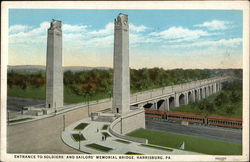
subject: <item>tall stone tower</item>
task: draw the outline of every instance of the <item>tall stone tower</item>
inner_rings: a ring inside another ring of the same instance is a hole
[[[47,43],[47,52],[46,73],[46,107],[49,108],[53,108],[62,107],[63,105],[63,78],[62,57],[62,38],[61,21],[53,20],[52,21],[48,30]]]
[[[130,108],[130,82],[129,61],[129,30],[128,19],[128,15],[122,14],[120,13],[117,18],[114,22],[114,58],[113,63],[114,63],[113,67],[114,71],[113,97],[112,110],[115,113],[125,114],[125,113],[129,112]]]

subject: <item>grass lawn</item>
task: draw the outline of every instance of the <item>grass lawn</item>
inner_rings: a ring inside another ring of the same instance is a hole
[[[130,144],[131,142],[119,139],[115,139],[115,141],[126,144]]]
[[[37,88],[31,87],[29,86],[24,90],[17,86],[12,86],[12,88],[8,87],[7,92],[7,96],[16,97],[25,98],[29,98],[45,100],[45,95],[46,91],[45,90],[45,86]]]
[[[82,130],[86,127],[88,127],[86,126],[90,124],[87,123],[81,123],[77,125],[74,129],[77,130]]]
[[[94,149],[102,151],[107,152],[113,149],[108,147],[107,147],[93,143],[91,144],[86,145],[86,146],[91,148]]]
[[[20,119],[9,121],[9,123],[13,123],[20,122],[33,119],[34,118],[24,118]]]
[[[78,133],[74,133],[76,134],[72,134],[72,138],[76,141],[82,141],[86,140],[84,136],[81,134],[80,133],[80,137]]]
[[[145,129],[140,129],[127,134],[129,136],[143,138],[148,139],[149,143],[151,144],[168,147],[175,148],[179,149],[184,140],[185,144],[185,150],[190,151],[207,154],[214,155],[241,155],[242,153],[242,146],[241,144],[237,144],[231,143],[215,140],[204,138],[195,137],[182,135],[168,133],[164,132],[156,131]]]
[[[141,144],[141,146],[146,147],[157,149],[167,151],[174,151],[171,149],[165,148],[153,145]]]
[[[107,130],[107,129],[109,125],[105,124],[104,126],[103,124],[102,130]]]
[[[14,97],[27,98],[31,98],[36,99],[45,100],[45,96],[46,92],[45,86],[44,86],[37,88],[30,86],[29,86],[24,90],[17,86],[12,86],[12,88],[8,87],[7,94],[7,96]],[[64,103],[68,104],[75,103],[87,102],[87,98],[75,94],[66,86],[64,86]],[[96,93],[89,97],[89,100],[92,101],[98,100],[111,97],[107,94],[103,93]]]
[[[140,153],[130,152],[131,151],[124,153],[127,155],[144,155]]]

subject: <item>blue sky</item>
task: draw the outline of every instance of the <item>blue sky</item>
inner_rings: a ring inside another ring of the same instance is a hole
[[[57,19],[63,21],[63,46],[64,66],[101,66],[112,67],[113,55],[113,22],[119,13],[124,13],[129,15],[130,31],[130,65],[132,68],[155,67],[162,67],[166,69],[181,68],[242,68],[242,11],[238,10],[85,10],[65,10],[11,9],[9,12],[9,65],[45,65],[46,61],[46,40],[49,23],[52,19]]]

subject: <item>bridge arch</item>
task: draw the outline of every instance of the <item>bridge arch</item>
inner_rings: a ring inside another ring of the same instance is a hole
[[[147,109],[153,108],[153,103],[146,103],[143,107]]]
[[[191,91],[190,91],[187,93],[188,97],[188,104],[193,103],[194,102],[193,97],[193,95]]]
[[[203,89],[201,87],[200,89],[200,98],[203,99],[204,97],[203,93],[204,93]]]
[[[198,94],[199,96],[198,91],[196,88],[194,91],[194,97],[195,95],[194,100],[197,101],[199,100],[199,98]]]
[[[181,105],[185,105],[185,95],[184,94],[180,94],[179,99],[179,103],[180,107]]]
[[[165,106],[165,101],[166,100],[162,99],[158,101],[157,102],[157,110],[160,110],[158,109],[163,110],[164,110]]]
[[[168,101],[169,99],[169,108],[174,108],[175,106],[175,98],[173,97],[169,97]]]

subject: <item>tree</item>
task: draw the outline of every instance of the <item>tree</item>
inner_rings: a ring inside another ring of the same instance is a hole
[[[230,105],[226,105],[226,109],[225,107],[226,111],[226,113],[231,114],[235,111],[234,106]]]
[[[241,95],[239,93],[238,94],[236,90],[233,90],[231,93],[230,98],[232,103],[235,103],[240,101],[241,99]]]
[[[206,110],[210,112],[214,111],[214,104],[210,102],[206,99],[203,100],[198,103],[198,108],[201,110]]]
[[[221,106],[226,103],[229,103],[230,102],[228,94],[225,92],[221,92],[215,99],[215,103],[217,106]]]

